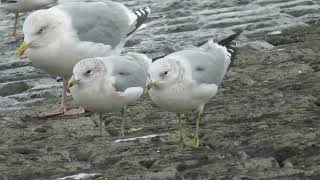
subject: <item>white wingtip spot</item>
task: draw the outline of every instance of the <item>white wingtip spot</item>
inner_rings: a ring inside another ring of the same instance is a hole
[[[138,12],[140,12],[143,16],[146,12],[142,9],[139,9]]]
[[[145,10],[146,11],[149,13],[151,12],[151,9],[148,7],[146,7]]]
[[[136,31],[139,31],[147,27],[147,25],[146,24],[142,24]]]
[[[227,54],[229,58],[231,58],[231,54],[228,52]]]
[[[141,16],[142,15],[140,11],[136,11],[134,12],[138,15],[136,16]]]

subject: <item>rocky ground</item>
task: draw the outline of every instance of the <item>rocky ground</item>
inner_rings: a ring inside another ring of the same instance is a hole
[[[320,105],[320,2],[315,0],[248,0],[244,1],[234,0],[225,1],[221,0],[163,0],[128,0],[123,2],[133,9],[148,5],[154,10],[147,28],[139,32],[128,42],[126,50],[145,53],[151,57],[157,57],[193,45],[198,45],[213,37],[217,42],[239,30],[245,31],[239,38],[238,54],[217,95],[206,107],[201,122],[201,146],[197,149],[184,146],[174,139],[176,126],[175,115],[156,108],[147,96],[128,108],[128,126],[136,128],[135,132],[131,132],[124,138],[135,138],[124,141],[119,141],[118,131],[120,118],[119,113],[110,113],[105,116],[106,125],[101,133],[92,121],[96,117],[91,112],[79,117],[67,117],[59,116],[47,119],[38,118],[37,113],[52,108],[58,102],[61,85],[44,72],[33,67],[29,61],[18,59],[14,54],[22,38],[15,39],[7,36],[11,28],[10,15],[1,15],[0,30],[0,180],[17,180],[54,179],[80,173],[98,173],[93,179],[126,179],[130,180],[151,179],[179,179],[189,180],[222,179],[320,179],[320,133],[319,129]],[[190,114],[185,114],[185,125],[190,135],[193,131],[195,122]],[[71,106],[75,106],[70,97]]]

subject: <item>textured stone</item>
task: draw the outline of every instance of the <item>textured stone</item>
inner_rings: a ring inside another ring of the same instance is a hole
[[[244,168],[249,169],[257,169],[274,168],[279,168],[279,164],[277,162],[274,158],[253,158],[251,159],[250,159],[244,162]]]
[[[18,101],[15,100],[10,98],[2,97],[0,95],[0,107],[6,107],[13,106],[18,104]]]
[[[16,81],[18,82],[2,83],[0,85],[0,96],[6,96],[14,94],[18,94],[23,92],[30,88],[26,82],[20,81]]]

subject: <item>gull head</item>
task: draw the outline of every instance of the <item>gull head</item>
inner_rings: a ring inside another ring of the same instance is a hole
[[[100,58],[90,58],[82,60],[75,65],[73,69],[73,75],[69,81],[68,85],[68,89],[69,89],[76,85],[89,87],[96,81],[104,77],[104,75],[106,72],[106,68],[103,62]]]
[[[48,9],[46,10],[39,10],[32,13],[27,17],[23,25],[24,41],[18,50],[17,53],[18,56],[22,56],[26,49],[36,49],[45,48],[45,47],[61,38],[62,35],[65,34],[66,27],[68,23],[61,12]]]
[[[148,71],[148,76],[147,85],[146,87],[149,91],[152,87],[159,88],[169,86],[176,83],[180,81],[180,80],[183,75],[183,69],[179,61],[176,61],[172,59],[167,59],[163,58],[165,59],[160,59],[152,63]]]

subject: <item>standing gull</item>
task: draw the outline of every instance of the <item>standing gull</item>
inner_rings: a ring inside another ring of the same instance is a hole
[[[108,1],[105,3],[100,2],[82,3],[68,3],[59,5],[46,10],[39,10],[29,15],[24,23],[23,30],[25,36],[24,41],[16,53],[20,56],[26,51],[28,57],[35,66],[53,75],[63,77],[63,90],[61,106],[52,112],[41,113],[40,116],[45,117],[64,113],[66,115],[78,114],[84,111],[83,108],[69,111],[66,108],[66,91],[68,80],[71,76],[74,65],[81,60],[87,58],[108,56],[114,54],[118,54],[125,43],[126,38],[139,28],[145,21],[151,10],[147,7],[133,12],[123,5],[116,2]]]
[[[169,111],[176,113],[179,127],[179,138],[187,145],[198,147],[199,143],[198,137],[200,117],[203,111],[204,105],[214,97],[218,91],[218,87],[225,75],[229,66],[231,57],[235,48],[234,40],[229,44],[228,48],[215,43],[211,40],[201,47],[188,50],[184,50],[173,53],[166,56],[153,62],[148,71],[149,75],[146,88],[153,102],[160,107]],[[194,139],[190,140],[185,140],[182,134],[181,117],[181,113],[188,111],[195,111],[196,125],[196,130]]]
[[[56,4],[58,0],[1,0],[0,7],[0,9],[2,9],[6,11],[11,12],[15,14],[14,22],[14,26],[12,34],[12,36],[16,36],[18,19],[19,17],[19,13],[21,13],[36,10],[50,6]]]
[[[93,58],[85,59],[76,64],[73,70],[73,75],[70,80],[68,86],[70,89],[71,94],[75,101],[86,109],[99,113],[100,130],[102,126],[102,113],[118,110],[121,110],[122,119],[121,124],[121,135],[124,136],[125,115],[125,110],[128,104],[134,102],[143,94],[143,90],[147,79],[147,70],[152,61],[146,55],[135,53],[129,53],[124,56],[118,56],[118,55],[101,58]]]

